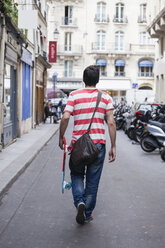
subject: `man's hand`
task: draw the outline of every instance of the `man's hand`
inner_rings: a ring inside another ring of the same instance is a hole
[[[62,151],[64,149],[63,142],[63,138],[59,138],[59,146]]]
[[[59,145],[60,149],[64,150],[62,149],[64,149],[63,146],[63,137],[67,128],[70,117],[70,113],[66,112],[65,112],[62,117],[60,124],[59,140]]]
[[[116,148],[114,147],[113,146],[109,152],[109,161],[110,163],[115,161],[116,157]]]

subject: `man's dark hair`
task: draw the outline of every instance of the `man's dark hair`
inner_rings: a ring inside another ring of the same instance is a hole
[[[84,71],[83,76],[83,80],[86,86],[94,86],[98,83],[99,79],[99,68],[95,65],[90,65],[92,66],[88,66]]]

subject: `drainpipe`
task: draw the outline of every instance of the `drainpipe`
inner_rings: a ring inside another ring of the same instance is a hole
[[[4,14],[1,14],[0,18],[2,18],[2,36],[0,44],[0,151],[2,151],[2,147],[3,143],[2,138],[3,132],[4,116],[3,112],[4,114],[4,105],[2,101],[3,99],[3,89],[4,73],[4,66],[5,50],[5,18]]]

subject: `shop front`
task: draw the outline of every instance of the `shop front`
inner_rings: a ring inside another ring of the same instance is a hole
[[[105,78],[107,79],[100,79],[99,83],[97,84],[97,88],[107,92],[113,99],[114,103],[119,103],[121,100],[121,98],[126,98],[126,94],[127,90],[131,89],[131,84],[129,79],[118,79],[120,78],[115,79],[111,79]]]
[[[17,53],[7,45],[6,45],[5,66],[4,76],[3,91],[3,98],[4,114],[3,125],[3,146],[5,146],[12,142],[17,136]]]

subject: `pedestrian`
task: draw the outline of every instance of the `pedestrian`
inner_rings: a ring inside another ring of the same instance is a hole
[[[62,98],[61,98],[58,104],[58,108],[56,109],[58,109],[58,113],[59,119],[61,119],[62,111],[62,107],[63,101],[62,103]]]
[[[100,152],[96,160],[91,164],[87,166],[85,164],[81,163],[75,166],[70,158],[69,164],[72,184],[72,191],[74,202],[74,204],[77,209],[76,220],[78,224],[84,224],[84,222],[88,222],[93,219],[92,214],[96,204],[97,193],[102,170],[105,157],[105,146],[106,140],[105,135],[104,116],[106,115],[110,139],[111,141],[111,147],[109,153],[109,162],[114,162],[116,155],[116,128],[114,119],[113,114],[113,109],[112,100],[110,96],[106,93],[102,92],[101,100],[95,114],[89,134],[93,141],[97,146],[99,148]],[[71,114],[74,118],[74,126],[72,136],[72,144],[74,144],[79,137],[86,132],[88,127],[94,110],[96,105],[98,90],[96,86],[99,80],[99,71],[98,67],[94,66],[88,66],[84,71],[83,76],[83,80],[85,84],[85,88],[74,91],[70,93],[68,101],[60,124],[60,128],[59,145],[62,150],[63,148],[63,137],[67,128]],[[84,178],[86,179],[86,183],[84,188]]]
[[[53,119],[54,123],[57,123],[58,117],[57,113],[52,111],[52,104],[50,102],[46,102],[48,103],[45,103],[44,108],[44,123],[45,123],[47,118],[50,116],[50,117],[53,116]]]

